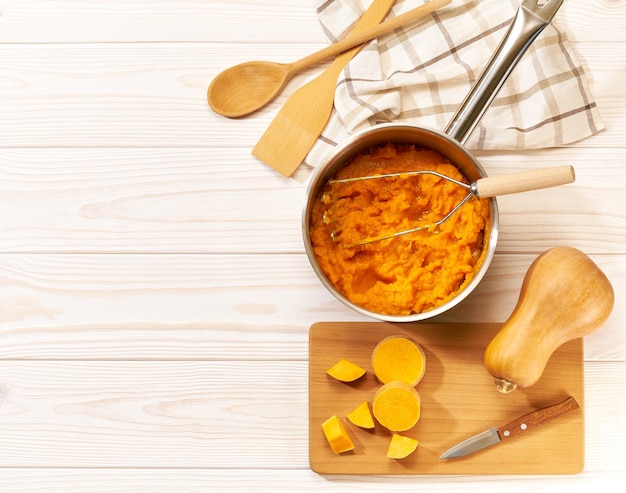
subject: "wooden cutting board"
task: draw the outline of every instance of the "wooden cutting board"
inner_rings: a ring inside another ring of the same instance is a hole
[[[509,394],[499,394],[483,364],[484,349],[501,325],[497,324],[470,324],[438,323],[398,324],[379,322],[348,323],[325,322],[314,324],[310,329],[309,350],[309,439],[311,468],[319,474],[436,474],[577,474],[584,468],[583,341],[578,339],[566,343],[553,354],[540,381],[529,389],[518,389]],[[422,399],[421,417],[416,426],[405,434],[419,440],[419,447],[411,456],[401,460],[386,459],[386,453],[391,434],[377,423],[374,431],[361,430],[347,420],[346,415],[365,400],[371,401],[379,384],[370,370],[371,351],[379,341],[388,335],[402,335],[411,337],[423,347],[426,355],[426,374],[416,388]],[[463,458],[439,460],[439,456],[450,447],[467,438],[496,426],[501,426],[535,409],[559,403],[571,395],[579,402],[581,410],[567,415],[506,443],[493,446]],[[333,454],[323,434],[321,424],[334,413],[342,420],[355,445],[355,450],[339,455]],[[340,358],[346,358],[368,369],[367,374],[356,382],[348,384],[336,381],[325,373]]]

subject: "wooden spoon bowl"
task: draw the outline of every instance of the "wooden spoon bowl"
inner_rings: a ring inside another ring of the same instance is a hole
[[[273,100],[281,91],[292,76],[305,68],[330,57],[335,56],[411,22],[421,19],[429,13],[450,3],[451,0],[431,0],[430,2],[336,43],[292,63],[286,64],[264,61],[253,61],[240,64],[225,70],[216,76],[207,90],[207,100],[213,111],[221,115],[231,118],[241,117],[261,108]]]
[[[208,89],[207,96],[208,103],[214,112],[230,118],[236,118],[250,113],[264,106],[273,100],[281,91],[294,73],[291,69],[292,65],[266,61],[251,61],[234,66],[222,72],[213,80]]]

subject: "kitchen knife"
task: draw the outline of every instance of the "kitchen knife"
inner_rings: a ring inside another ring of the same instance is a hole
[[[565,414],[576,410],[580,408],[574,397],[571,397],[558,404],[531,412],[513,421],[502,427],[496,427],[474,436],[452,447],[441,455],[439,459],[448,459],[462,457],[477,451],[526,432],[551,421]]]

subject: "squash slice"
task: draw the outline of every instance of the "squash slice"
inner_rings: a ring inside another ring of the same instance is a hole
[[[396,434],[393,434],[387,453],[387,457],[393,459],[402,459],[407,457],[413,453],[417,448],[419,441],[413,438]]]
[[[419,420],[421,408],[421,399],[415,388],[403,381],[392,381],[382,386],[376,393],[373,402],[373,414],[380,424],[389,430],[395,432],[405,431],[411,429]]]
[[[354,449],[354,445],[343,424],[336,415],[333,415],[322,424],[322,428],[325,436],[331,448],[337,455]]]
[[[365,369],[346,359],[342,358],[326,372],[327,374],[339,381],[346,382],[352,382],[360,378],[366,373]]]
[[[368,429],[375,429],[375,424],[370,410],[369,403],[366,401],[360,405],[348,414],[347,417],[353,424],[361,428]]]
[[[414,387],[420,382],[424,375],[425,371],[425,355],[421,347],[415,342],[406,337],[396,336],[390,336],[381,340],[376,346],[373,351],[371,359],[371,367],[377,379],[383,384],[396,380],[403,381]]]

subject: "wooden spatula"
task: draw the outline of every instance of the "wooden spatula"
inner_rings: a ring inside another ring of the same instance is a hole
[[[278,171],[288,178],[304,159],[327,124],[333,106],[336,81],[343,68],[360,50],[361,45],[337,56],[333,62],[323,73],[300,88],[290,96],[254,148],[252,154]],[[375,0],[363,15],[355,27],[352,34],[362,31],[381,22],[387,14],[395,0]],[[424,8],[432,7],[430,1]]]

